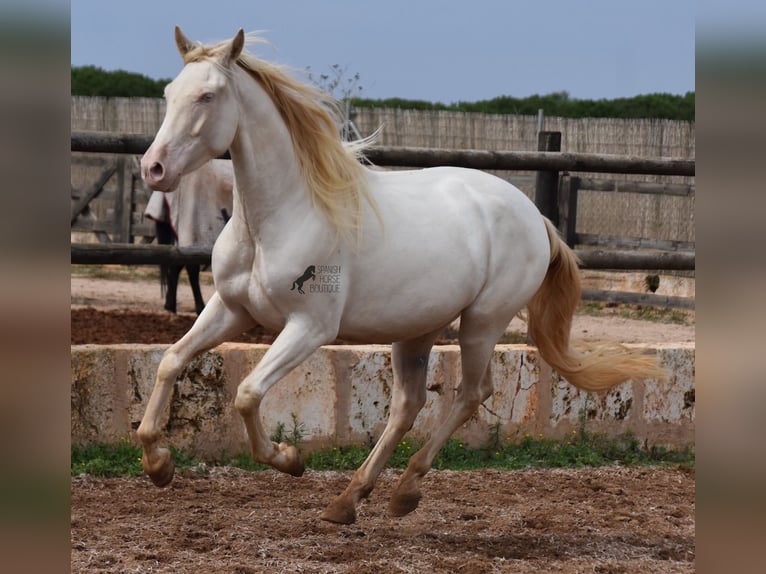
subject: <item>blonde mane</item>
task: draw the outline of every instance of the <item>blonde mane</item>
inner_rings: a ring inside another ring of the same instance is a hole
[[[354,142],[345,142],[341,139],[337,122],[341,117],[339,104],[333,97],[310,85],[292,77],[280,66],[263,61],[243,51],[236,63],[264,88],[279,111],[291,135],[294,149],[313,202],[324,213],[339,235],[346,239],[358,238],[358,232],[361,227],[362,199],[366,200],[379,217],[377,206],[368,189],[364,168],[360,161],[364,150],[373,143],[376,135]],[[183,57],[186,63],[216,56],[227,45],[223,43],[212,46],[199,45]],[[264,41],[259,38],[250,36],[248,42]]]

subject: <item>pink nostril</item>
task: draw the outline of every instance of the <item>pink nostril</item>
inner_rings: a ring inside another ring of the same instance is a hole
[[[165,172],[163,165],[158,162],[154,162],[149,169],[149,174],[153,180],[157,181],[161,180],[164,176]]]

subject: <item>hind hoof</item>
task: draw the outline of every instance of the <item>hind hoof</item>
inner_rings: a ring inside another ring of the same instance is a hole
[[[339,496],[324,510],[320,516],[322,520],[337,524],[342,524],[346,525],[353,524],[356,520],[356,513],[354,505],[349,503],[341,496]]]
[[[388,515],[392,517],[402,517],[417,509],[422,496],[419,490],[414,489],[408,492],[403,492],[395,491],[391,499],[388,508]]]

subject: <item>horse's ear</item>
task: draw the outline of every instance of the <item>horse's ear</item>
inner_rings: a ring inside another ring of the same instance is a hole
[[[194,48],[194,43],[186,37],[184,33],[181,30],[179,26],[175,26],[175,41],[178,49],[183,58],[186,54]]]
[[[244,47],[245,41],[245,35],[244,31],[241,27],[230,44],[226,58],[226,65],[236,61],[239,57]]]

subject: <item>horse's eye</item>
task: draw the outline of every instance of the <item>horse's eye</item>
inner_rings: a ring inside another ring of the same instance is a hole
[[[214,94],[210,92],[207,92],[200,96],[198,101],[202,103],[208,103],[212,102],[214,98]]]

